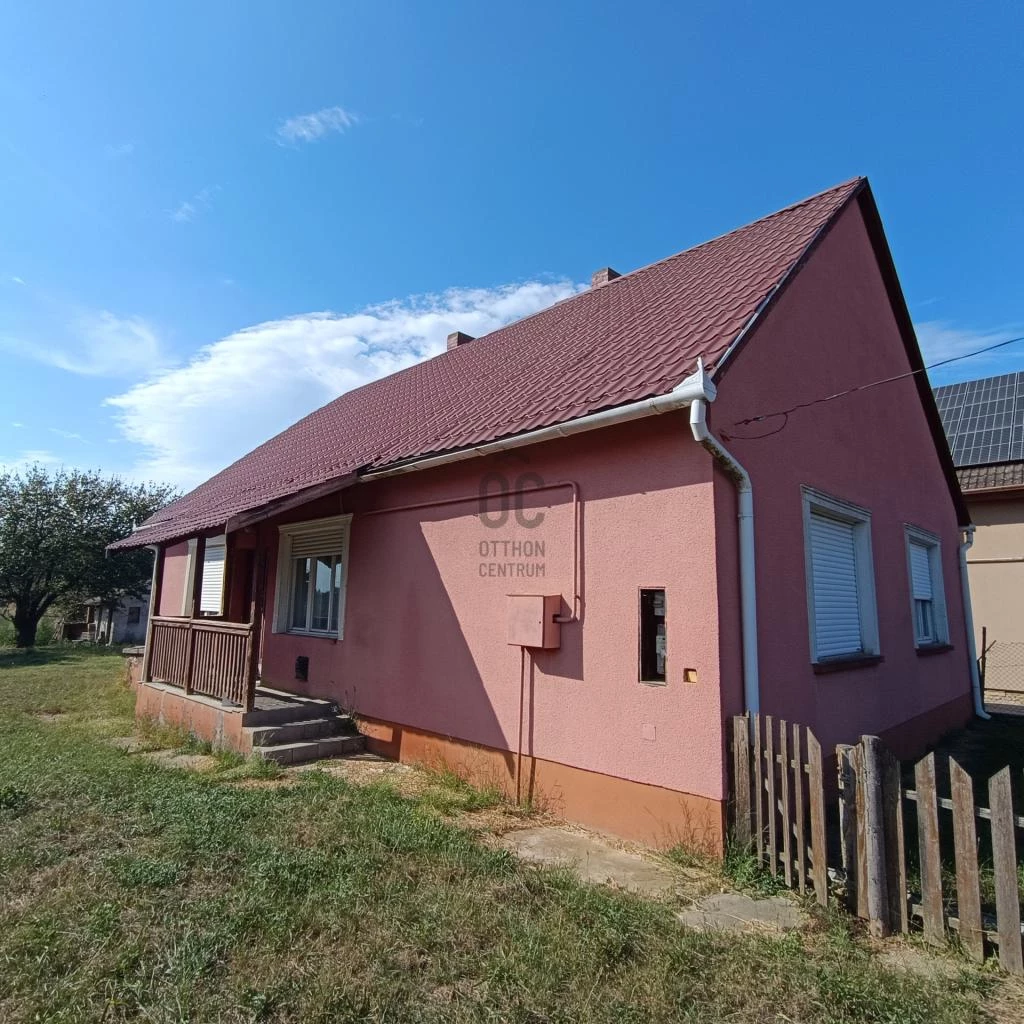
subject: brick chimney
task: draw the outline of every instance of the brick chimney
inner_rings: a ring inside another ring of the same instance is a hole
[[[609,282],[621,276],[619,272],[609,267],[605,267],[593,273],[592,278],[592,288],[596,288]]]
[[[474,340],[474,337],[457,330],[447,336],[447,349],[451,350]]]

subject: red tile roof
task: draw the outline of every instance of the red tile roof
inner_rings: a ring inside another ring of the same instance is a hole
[[[957,473],[962,490],[970,497],[984,491],[1013,489],[1015,488],[1024,489],[1024,462],[1016,462],[958,468]]]
[[[224,525],[230,518],[298,492],[370,468],[378,469],[407,459],[485,443],[668,392],[692,372],[699,355],[712,370],[757,310],[799,260],[821,230],[866,183],[859,177],[720,237],[613,280],[412,367],[349,392],[307,416],[152,517],[139,532],[113,546],[126,547],[176,539]]]

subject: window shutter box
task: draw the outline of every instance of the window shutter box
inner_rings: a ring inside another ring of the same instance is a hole
[[[305,529],[300,533],[293,535],[291,541],[291,558],[298,558],[335,555],[342,555],[345,529],[345,524],[333,523],[321,529],[312,528]]]
[[[205,547],[200,606],[200,611],[215,614],[221,614],[222,608],[226,549],[224,545],[213,545]]]
[[[862,634],[856,563],[855,525],[812,512],[810,519],[810,532],[816,657],[820,659],[858,653],[863,650]]]
[[[913,541],[909,544],[911,575],[912,595],[915,600],[933,600],[933,589],[930,559],[930,552],[926,546]]]

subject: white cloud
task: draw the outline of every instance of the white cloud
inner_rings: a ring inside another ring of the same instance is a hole
[[[331,133],[342,133],[361,122],[359,116],[339,106],[333,106],[311,113],[288,118],[279,125],[276,132],[277,141],[281,145],[291,145],[316,141]]]
[[[67,440],[74,440],[86,444],[93,443],[79,433],[68,431],[58,428],[50,427],[48,432]]]
[[[18,285],[24,285],[25,283],[23,279],[19,276],[14,275],[10,277],[11,282]]]
[[[16,429],[20,429],[24,427],[24,423],[16,421],[11,421],[10,426]]]
[[[48,342],[41,344],[10,337],[0,337],[0,349],[84,376],[137,377],[152,373],[164,363],[159,341],[153,328],[141,317],[121,317],[104,310],[79,315],[67,328],[69,344],[59,347]]]
[[[52,452],[42,449],[28,449],[21,451],[18,455],[7,457],[0,455],[0,473],[22,473],[36,464],[47,468],[56,468],[64,465],[64,460]]]
[[[108,143],[104,148],[104,152],[107,157],[113,159],[126,157],[133,154],[135,147],[134,142],[129,141],[118,143]]]
[[[188,200],[182,201],[170,214],[172,220],[179,223],[192,222],[201,211],[209,208],[212,204],[213,196],[220,190],[220,186],[206,186],[200,190]]]
[[[981,330],[959,327],[947,321],[932,320],[916,323],[914,326],[926,365],[963,356],[1013,338],[1024,332],[1013,328]],[[946,367],[941,367],[929,374],[934,385],[950,380],[965,380],[1019,369],[1024,363],[1024,345],[1019,349],[1007,345],[1002,349],[958,361]]]
[[[258,324],[234,333],[200,350],[188,365],[160,373],[107,401],[116,409],[119,426],[125,438],[142,446],[145,453],[132,474],[191,487],[309,412],[342,393],[444,351],[448,334],[458,329],[477,337],[574,294],[581,287],[561,280],[553,283],[532,282],[489,289],[453,289],[441,295],[416,297],[369,308],[356,314],[311,313]]]

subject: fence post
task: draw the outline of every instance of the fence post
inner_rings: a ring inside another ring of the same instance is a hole
[[[885,848],[885,868],[888,890],[889,922],[891,929],[907,933],[909,929],[909,913],[905,850],[905,834],[903,814],[903,794],[900,763],[890,750],[883,748],[881,761],[882,771],[884,842]]]
[[[840,793],[840,823],[841,859],[846,878],[847,895],[846,899],[848,908],[859,916],[860,894],[857,853],[857,837],[858,831],[856,789],[856,764],[858,748],[844,744],[836,746]]]
[[[801,727],[796,723],[792,724],[792,754],[794,765],[794,799],[796,832],[795,845],[797,860],[797,879],[799,892],[804,895],[806,891],[807,859],[807,851],[805,817],[807,809],[804,796],[805,790],[805,773],[801,745]]]
[[[809,774],[808,779],[812,849],[812,876],[817,902],[822,906],[828,906],[828,879],[823,760],[820,743],[812,731],[807,728],[806,735]]]
[[[999,941],[999,963],[1005,970],[1018,974],[1024,974],[1024,960],[1021,941],[1021,919],[1015,843],[1015,826],[1011,774],[1011,770],[1008,765],[989,780],[989,796],[996,897],[996,912]]]
[[[775,724],[772,716],[765,716],[765,748],[768,815],[768,842],[770,850],[769,869],[773,877],[778,876],[779,861],[777,824],[778,818],[778,812],[776,788]]]
[[[916,794],[924,934],[926,941],[938,944],[945,942],[945,929],[942,892],[941,862],[935,763],[935,753],[931,753],[915,765],[915,782]]]
[[[764,820],[763,814],[764,796],[763,754],[762,733],[762,716],[758,714],[753,717],[754,782],[754,800],[756,840],[755,851],[759,867],[763,862],[765,851]]]
[[[732,716],[732,737],[734,784],[734,840],[744,850],[748,850],[751,844],[751,815],[750,728],[748,715]]]
[[[979,670],[981,695],[982,706],[984,707],[987,660],[987,653],[988,649],[987,638],[987,626],[982,626],[982,640]]]
[[[860,822],[858,841],[858,855],[863,871],[858,873],[864,884],[869,932],[876,937],[887,936],[891,931],[889,910],[888,883],[886,872],[886,846],[884,825],[882,747],[880,738],[876,736],[862,736],[857,776],[858,786],[858,807]]]
[[[979,962],[984,960],[984,938],[981,908],[975,804],[971,776],[951,757],[949,763],[950,772],[957,897],[957,911],[960,941],[969,955]]]

